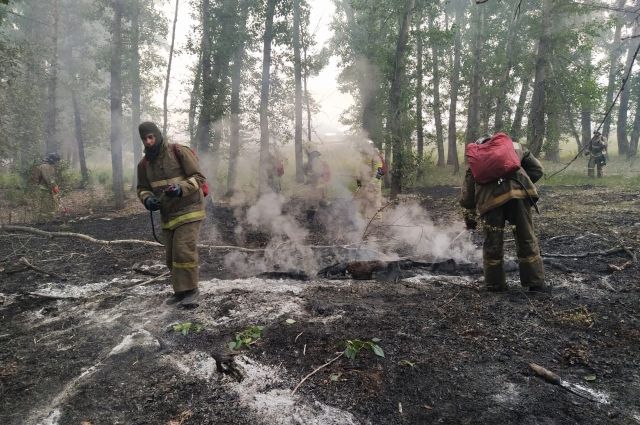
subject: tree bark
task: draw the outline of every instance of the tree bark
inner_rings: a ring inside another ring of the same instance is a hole
[[[609,48],[609,62],[608,85],[604,105],[605,109],[609,107],[613,101],[614,92],[616,84],[616,76],[618,72],[620,55],[621,55],[621,32],[624,21],[621,17],[617,17],[614,34],[614,39]],[[605,138],[609,137],[612,116],[610,113],[605,119],[603,125],[602,134]],[[615,7],[622,10],[627,0],[618,0]]]
[[[581,102],[581,122],[582,144],[585,145],[590,141],[592,136],[591,129],[592,122],[591,115],[591,104],[590,100],[586,95],[583,90]],[[585,55],[584,67],[587,72],[587,80],[591,80],[592,69],[591,62],[591,49],[588,49]]]
[[[517,141],[520,137],[522,130],[522,121],[524,114],[524,109],[531,81],[531,75],[525,70],[525,74],[522,78],[521,84],[522,84],[514,116],[510,133],[512,139]]]
[[[293,0],[293,39],[294,61],[295,97],[294,107],[295,109],[295,120],[294,139],[295,153],[296,175],[296,180],[299,184],[304,182],[303,160],[302,137],[302,86],[301,81],[302,77],[300,47],[300,0]]]
[[[494,125],[494,132],[505,131],[504,126],[505,103],[508,93],[509,82],[513,66],[514,50],[516,42],[516,29],[518,28],[519,18],[510,20],[508,35],[506,42],[505,52],[506,62],[505,67],[498,83],[495,114]]]
[[[418,20],[416,39],[416,91],[415,96],[416,100],[416,125],[417,153],[418,163],[422,164],[424,153],[424,138],[423,117],[422,113],[423,107],[423,100],[422,96],[423,92],[423,36],[421,30],[422,16]],[[418,171],[420,177],[421,177],[422,167],[419,166]]]
[[[535,66],[535,70],[534,89],[531,102],[531,109],[529,123],[531,138],[528,142],[530,152],[535,156],[539,156],[542,149],[545,133],[546,97],[546,77],[551,41],[549,31],[553,4],[553,0],[543,0],[543,6],[541,26],[541,33],[538,45],[538,49]]]
[[[471,142],[477,139],[480,135],[480,86],[482,82],[481,58],[482,48],[483,33],[484,13],[485,7],[478,7],[474,8],[475,20],[473,27],[475,28],[473,54],[473,63],[472,68],[469,104],[468,108],[467,127],[465,133],[465,142]]]
[[[142,157],[142,146],[138,130],[138,126],[141,121],[141,88],[139,43],[140,23],[139,17],[140,9],[140,0],[136,0],[132,8],[131,25],[132,29],[131,42],[131,94],[132,98],[131,103],[131,133],[132,150],[134,159],[133,170],[133,177],[131,189],[135,190],[137,183],[137,165],[140,161]]]
[[[190,140],[190,145],[193,147],[197,147],[196,140],[196,130],[197,132],[195,121],[197,109],[199,105],[199,96],[201,92],[202,68],[202,51],[200,51],[194,74],[194,81],[190,95],[190,103],[188,115],[188,129]]]
[[[439,63],[440,51],[436,42],[432,42],[432,56],[433,78],[433,105],[436,134],[437,158],[437,167],[445,167],[444,140],[441,110],[440,89],[440,76]],[[430,16],[429,24],[430,30],[436,30],[433,22],[433,16]]]
[[[111,134],[110,138],[111,146],[112,174],[114,199],[116,208],[121,210],[124,206],[124,190],[123,169],[122,146],[122,83],[121,79],[122,69],[122,61],[121,54],[123,45],[122,40],[122,4],[120,0],[113,0],[112,5],[114,12],[112,27],[111,55],[110,64],[110,98],[111,120]]]
[[[265,193],[269,189],[267,168],[269,165],[269,150],[270,144],[268,114],[269,91],[270,85],[270,74],[271,56],[273,33],[273,22],[276,0],[267,0],[265,19],[265,29],[263,37],[263,50],[262,73],[260,108],[260,153],[259,176],[259,193]]]
[[[75,88],[71,88],[72,102],[74,113],[74,124],[75,134],[78,151],[78,156],[82,179],[82,186],[85,187],[89,180],[84,147],[84,140],[82,132],[82,119]]]
[[[59,149],[57,137],[57,91],[58,69],[58,47],[59,13],[59,0],[55,0],[53,7],[53,17],[54,21],[53,26],[52,49],[52,53],[50,61],[47,96],[48,96],[46,131],[46,152],[58,152]]]
[[[311,115],[310,96],[308,91],[307,82],[309,71],[308,63],[307,58],[307,45],[304,38],[304,28],[301,28],[301,42],[303,50],[303,85],[305,104],[306,109],[307,127],[307,141],[311,143],[311,134],[312,130],[311,125]]]
[[[201,13],[202,29],[202,36],[200,49],[202,53],[202,102],[196,132],[195,142],[198,150],[203,153],[209,151],[210,143],[211,123],[213,108],[213,100],[215,92],[215,84],[212,80],[212,45],[211,22],[211,9],[209,0],[203,0]]]
[[[400,27],[395,51],[391,85],[389,95],[389,108],[388,131],[393,153],[393,162],[391,182],[391,198],[394,199],[402,192],[406,153],[407,148],[403,139],[401,128],[401,116],[402,112],[401,101],[402,82],[404,77],[405,69],[405,60],[409,28],[412,14],[415,4],[415,0],[406,0]]]
[[[163,103],[163,134],[166,139],[167,132],[167,127],[168,105],[168,95],[170,83],[170,78],[172,63],[174,47],[175,39],[175,34],[177,22],[179,7],[179,0],[176,0],[174,18],[172,30],[172,35],[170,47],[169,54],[165,87]]]
[[[636,103],[635,105],[636,109],[632,131],[630,137],[630,144],[628,153],[628,157],[632,158],[637,155],[638,143],[640,136],[640,76],[636,76],[636,85],[635,89]]]
[[[451,74],[450,81],[450,102],[449,113],[448,136],[448,147],[447,164],[454,166],[454,174],[459,173],[459,162],[457,150],[456,117],[460,75],[461,37],[462,26],[463,22],[464,4],[459,1],[455,3],[454,44],[453,67]]]
[[[629,142],[627,132],[628,108],[630,95],[631,85],[629,81],[627,81],[620,95],[620,101],[618,113],[617,128],[618,155],[627,155],[629,152]],[[638,38],[630,38],[625,66],[625,72],[630,69],[635,51],[639,43]],[[633,32],[632,36],[636,36],[640,34],[640,27],[637,21],[634,21],[633,26]],[[637,6],[640,1],[636,1],[635,3]],[[629,74],[630,79],[632,74]]]
[[[231,114],[230,123],[229,165],[227,179],[227,193],[229,196],[233,194],[236,188],[237,172],[237,166],[240,148],[240,90],[242,82],[242,69],[244,60],[245,38],[247,14],[248,0],[242,0],[240,7],[240,17],[238,25],[237,42],[233,56],[233,64],[231,74],[232,78],[231,85],[230,114]]]

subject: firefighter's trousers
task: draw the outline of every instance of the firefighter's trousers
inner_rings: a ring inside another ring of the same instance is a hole
[[[483,215],[484,233],[483,258],[485,282],[488,287],[499,289],[506,289],[506,281],[503,256],[503,242],[504,230],[506,220],[514,226],[514,232],[521,284],[527,287],[544,287],[544,274],[543,265],[537,238],[534,233],[531,208],[527,199],[512,199],[505,204],[488,212]]]
[[[166,264],[171,271],[172,283],[174,292],[178,293],[198,288],[199,270],[197,244],[202,221],[194,222],[183,224],[171,230],[164,229],[163,233],[166,252]]]
[[[595,177],[594,172],[597,168],[597,177],[599,178],[603,177],[603,166],[601,162],[596,157],[592,156],[589,157],[588,166],[588,177]]]

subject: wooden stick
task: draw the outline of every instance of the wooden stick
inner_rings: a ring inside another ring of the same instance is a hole
[[[293,390],[291,394],[293,396],[301,385],[310,377],[322,369],[328,366],[337,360],[344,355],[345,351],[342,351],[339,355],[329,361],[316,369],[304,377],[297,385]]]
[[[591,256],[605,256],[614,254],[622,252],[628,252],[628,248],[624,247],[617,247],[602,251],[595,251],[582,253],[572,254],[563,254],[545,253],[541,256],[544,258],[583,258]]]

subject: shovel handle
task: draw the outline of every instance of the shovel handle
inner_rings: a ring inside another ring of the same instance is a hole
[[[542,378],[546,381],[553,384],[557,385],[561,385],[562,380],[560,376],[541,366],[534,363],[529,363],[530,369],[538,376]]]

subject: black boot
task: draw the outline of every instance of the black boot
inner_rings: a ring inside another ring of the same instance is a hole
[[[169,305],[173,305],[181,302],[185,296],[186,292],[182,292],[178,293],[174,293],[166,300],[165,304]]]
[[[180,303],[180,306],[186,308],[193,308],[198,306],[199,295],[201,295],[198,288],[191,290],[183,292],[184,295]]]

